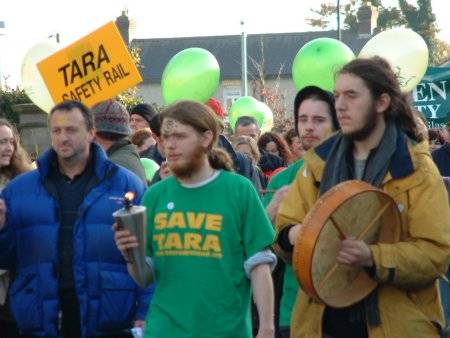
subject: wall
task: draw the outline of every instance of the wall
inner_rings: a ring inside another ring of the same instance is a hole
[[[214,95],[217,98],[225,105],[230,106],[231,102],[241,96],[241,80],[223,80]],[[138,86],[139,95],[143,98],[145,103],[156,103],[159,107],[163,106],[163,102],[159,83],[145,83]],[[289,78],[282,78],[280,81],[280,93],[285,96],[287,110],[288,114],[292,114],[293,107],[293,103],[296,92],[293,81]],[[274,86],[276,82],[273,78],[266,81],[269,86]],[[251,84],[252,80],[249,80],[249,86],[248,91],[251,96],[253,92],[253,88]]]
[[[30,155],[34,159],[50,147],[50,137],[47,125],[47,117],[49,116],[34,104],[18,104],[13,106],[13,108],[18,114],[20,121],[18,128],[21,139],[21,144]]]

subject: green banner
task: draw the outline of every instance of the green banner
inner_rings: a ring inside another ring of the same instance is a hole
[[[415,107],[425,115],[428,121],[429,127],[434,128],[443,127],[446,123],[450,123],[450,67],[429,67],[425,75],[421,81],[412,92],[414,104]]]

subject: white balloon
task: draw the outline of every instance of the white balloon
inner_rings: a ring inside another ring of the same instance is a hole
[[[390,64],[393,70],[396,74],[403,92],[408,92],[414,89],[424,76],[428,66],[428,48],[422,37],[411,29],[401,28],[396,28],[384,31],[376,35],[367,42],[360,52],[359,57],[364,58],[375,56],[379,56],[385,58]]]
[[[56,52],[59,47],[55,42],[50,41],[46,41],[34,45],[26,54],[23,59],[21,71],[22,87],[27,95],[32,101],[35,104],[48,114],[54,105],[53,100],[43,80],[37,67],[37,63]]]
[[[257,103],[262,107],[261,109],[264,113],[264,119],[263,123],[261,127],[261,131],[262,133],[271,131],[273,127],[274,121],[273,113],[270,107],[265,103],[261,101]]]

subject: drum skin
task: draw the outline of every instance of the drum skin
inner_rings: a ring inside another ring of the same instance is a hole
[[[394,200],[385,192],[362,181],[352,180],[337,185],[324,194],[315,204],[304,219],[300,233],[294,245],[293,258],[293,267],[297,278],[303,291],[315,300],[335,308],[347,307],[360,301],[372,292],[377,286],[377,282],[368,275],[364,268],[350,266],[338,263],[336,258],[340,249],[342,237],[364,240],[367,244],[382,243],[394,243],[400,241],[401,231],[401,222],[400,213]]]

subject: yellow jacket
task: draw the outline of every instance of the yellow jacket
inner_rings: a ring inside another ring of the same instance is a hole
[[[375,244],[370,246],[376,268],[376,279],[379,283],[379,306],[381,325],[368,328],[369,338],[382,338],[439,337],[438,326],[443,327],[444,321],[436,279],[446,273],[450,260],[450,213],[447,193],[442,179],[429,154],[427,142],[414,143],[403,136],[391,163],[382,187],[396,202],[401,212],[402,224],[402,240],[394,244]],[[319,187],[327,155],[335,138],[332,137],[304,156],[305,164],[299,171],[292,186],[280,207],[276,222],[278,233],[289,224],[302,223],[305,216],[319,196]],[[291,320],[291,338],[322,337],[322,317],[325,309],[324,305],[314,301],[303,292],[298,292]],[[290,255],[275,244],[275,249],[280,256],[288,260]]]

